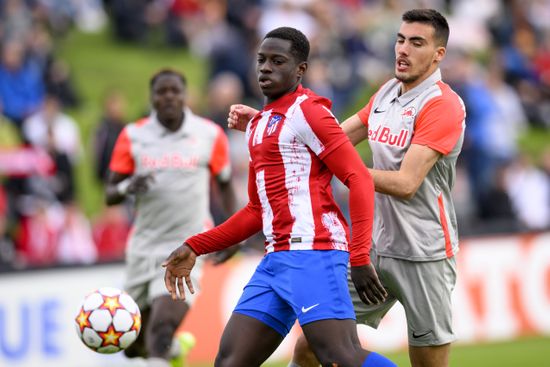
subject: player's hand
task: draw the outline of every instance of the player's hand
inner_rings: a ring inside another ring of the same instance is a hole
[[[126,191],[130,194],[142,194],[148,191],[155,180],[153,173],[143,174],[135,175],[130,178],[130,182]]]
[[[223,250],[218,251],[208,256],[208,259],[215,265],[219,265],[225,262],[235,255],[240,249],[242,245],[238,244],[230,247]]]
[[[364,303],[369,305],[381,303],[386,299],[387,293],[380,281],[374,267],[371,263],[370,265],[358,266],[351,266],[351,278],[359,295],[359,296]]]
[[[259,111],[255,109],[246,105],[238,104],[231,105],[227,120],[229,128],[241,131],[246,131],[246,128],[249,122],[254,116]]]
[[[194,293],[194,289],[190,275],[191,271],[195,264],[197,255],[195,253],[187,243],[185,243],[172,252],[162,265],[165,269],[165,285],[173,300],[181,299],[185,300],[185,292],[183,283],[184,279],[187,287],[191,293]]]

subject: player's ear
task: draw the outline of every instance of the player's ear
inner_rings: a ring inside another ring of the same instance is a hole
[[[308,66],[308,64],[305,60],[304,62],[301,62],[298,66],[298,77],[302,79],[307,70]]]
[[[439,63],[442,61],[446,54],[446,48],[442,46],[441,46],[437,48],[435,53],[434,60],[435,61],[438,63]]]

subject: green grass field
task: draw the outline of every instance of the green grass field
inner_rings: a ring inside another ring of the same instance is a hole
[[[467,345],[457,345],[452,348],[450,366],[457,367],[550,367],[550,337],[544,338],[528,338],[507,342],[489,344]],[[401,352],[387,355],[401,367],[411,366],[409,365],[407,352]]]
[[[450,367],[550,367],[550,336],[548,337],[539,337],[525,338],[509,342],[473,345],[456,345],[452,348]],[[406,367],[410,365],[406,351],[395,353],[384,353],[388,357],[400,367]],[[288,363],[279,363],[277,364],[265,364],[266,367],[286,367]],[[190,367],[208,367],[211,365],[193,365]]]

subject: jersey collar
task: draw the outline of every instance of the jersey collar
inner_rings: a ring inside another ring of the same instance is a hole
[[[304,93],[305,89],[300,83],[295,90],[290,92],[282,96],[276,100],[270,103],[265,105],[263,109],[266,110],[275,110],[281,107],[287,106],[292,104],[291,102],[295,100],[298,96]]]
[[[150,115],[150,121],[154,122],[155,130],[160,136],[164,136],[170,134],[185,136],[189,135],[192,130],[192,122],[194,115],[190,109],[190,108],[186,106],[183,111],[184,111],[184,119],[182,124],[178,130],[173,132],[165,128],[158,120],[156,111],[153,110]]]
[[[296,99],[303,95],[307,95],[307,98],[312,98],[323,105],[329,109],[332,107],[332,102],[328,98],[320,96],[316,94],[311,89],[305,88],[300,84],[299,84],[296,90],[288,93],[284,95],[278,99],[264,106],[262,110],[265,111],[270,111],[284,115],[285,115],[289,107],[294,103]]]

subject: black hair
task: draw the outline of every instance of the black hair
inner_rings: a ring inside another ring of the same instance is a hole
[[[298,62],[303,62],[307,61],[309,54],[310,49],[310,45],[308,40],[306,36],[300,31],[294,28],[288,27],[279,27],[267,33],[264,39],[271,38],[276,38],[290,41],[291,45],[290,52],[295,57]]]
[[[413,9],[405,12],[402,16],[402,21],[409,23],[417,22],[427,24],[432,26],[435,30],[434,37],[439,46],[446,47],[448,42],[449,34],[449,26],[447,21],[445,17],[437,11],[433,9]]]
[[[149,85],[150,85],[150,89],[152,89],[154,85],[159,78],[163,76],[174,76],[178,77],[181,81],[184,87],[188,86],[187,85],[187,81],[184,75],[181,73],[173,69],[167,68],[163,68],[158,71],[151,77]]]

